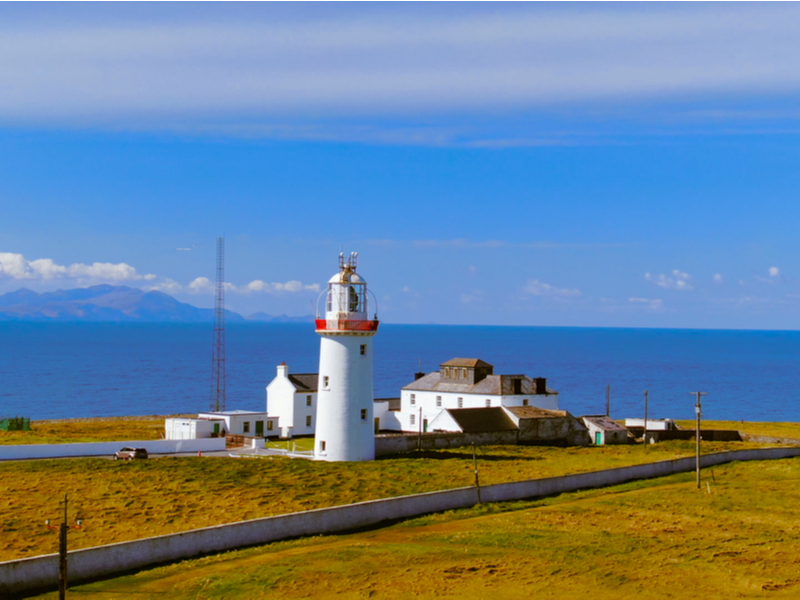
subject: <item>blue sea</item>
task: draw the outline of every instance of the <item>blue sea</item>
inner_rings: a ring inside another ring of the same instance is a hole
[[[548,386],[559,391],[560,407],[576,415],[605,413],[605,385],[611,385],[611,415],[615,418],[643,416],[643,392],[648,389],[650,418],[694,419],[694,391],[704,391],[703,414],[706,419],[800,421],[800,332],[532,327],[451,326],[382,324],[374,341],[375,397],[397,397],[402,386],[412,381],[415,371],[436,371],[440,363],[454,357],[478,357],[494,365],[496,373],[547,377]],[[212,357],[212,325],[203,324],[35,323],[2,322],[0,326],[0,417],[19,415],[37,419],[129,415],[193,413],[209,409]],[[230,324],[227,329],[227,409],[264,410],[265,386],[274,378],[276,365],[285,361],[293,373],[317,372],[319,341],[312,324]]]

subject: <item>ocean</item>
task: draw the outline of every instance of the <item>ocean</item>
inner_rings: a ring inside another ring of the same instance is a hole
[[[547,378],[548,386],[558,391],[560,407],[576,415],[605,413],[606,384],[611,386],[611,417],[642,417],[644,409],[644,391],[649,390],[649,418],[694,419],[694,396],[689,393],[702,390],[704,419],[772,421],[800,421],[800,332],[589,328],[402,325],[382,324],[374,342],[375,397],[398,397],[400,388],[413,380],[415,371],[434,372],[440,363],[454,357],[480,358],[494,365],[496,374],[519,374]],[[0,416],[26,416],[34,420],[80,417],[193,413],[210,409],[212,324],[42,323],[0,322]],[[265,386],[274,378],[276,365],[286,361],[291,373],[317,372],[319,341],[312,324],[244,323],[227,326],[227,409],[265,410]]]

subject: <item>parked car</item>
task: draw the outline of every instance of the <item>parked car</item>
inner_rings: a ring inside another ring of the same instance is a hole
[[[116,452],[114,456],[114,460],[122,460],[143,459],[148,459],[148,453],[146,449],[142,448],[123,447],[121,450]]]

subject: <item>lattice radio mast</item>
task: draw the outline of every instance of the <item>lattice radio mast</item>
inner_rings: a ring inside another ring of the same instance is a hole
[[[225,290],[224,261],[225,243],[223,237],[218,237],[217,242],[216,291],[215,308],[214,335],[212,357],[211,411],[216,412],[225,411],[226,397],[225,321]]]

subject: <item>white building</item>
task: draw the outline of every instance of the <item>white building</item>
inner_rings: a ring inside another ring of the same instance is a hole
[[[220,431],[214,433],[237,435],[260,438],[273,436],[277,430],[277,417],[271,417],[265,412],[259,412],[238,410],[217,412],[199,413],[198,420],[207,420],[220,422]]]
[[[558,410],[558,392],[546,387],[546,378],[531,378],[525,375],[493,375],[493,366],[479,359],[463,358],[454,358],[440,365],[440,370],[419,377],[413,382],[403,387],[401,391],[401,410],[396,416],[400,423],[401,430],[412,432],[433,430],[429,427],[444,409],[532,406],[547,410]]]
[[[353,253],[347,260],[340,253],[339,272],[329,280],[326,298],[325,319],[316,319],[316,331],[321,337],[315,455],[317,459],[331,461],[361,461],[374,459],[375,446],[374,442],[372,340],[378,329],[377,314],[370,320],[366,282],[356,273],[357,254]]]
[[[582,416],[581,420],[588,429],[592,444],[597,445],[620,444],[628,443],[628,429],[617,423],[609,417],[604,415],[590,415],[588,416]]]
[[[281,438],[290,438],[294,435],[308,436],[315,435],[317,402],[317,389],[319,377],[318,373],[290,374],[288,367],[284,362],[277,367],[277,375],[266,388],[267,400],[266,410],[270,415],[278,420],[279,433]]]

